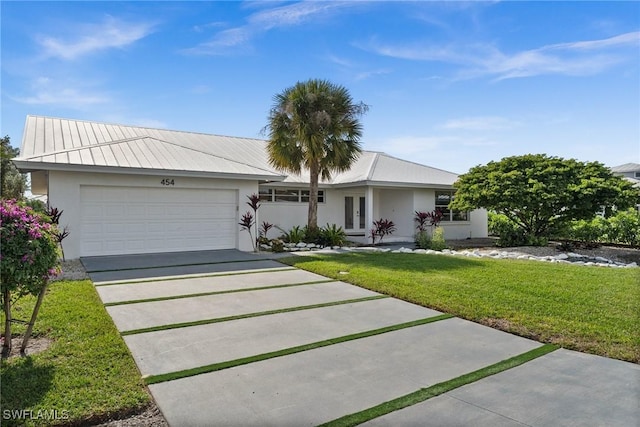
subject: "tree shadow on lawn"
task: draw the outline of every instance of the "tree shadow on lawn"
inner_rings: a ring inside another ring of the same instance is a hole
[[[436,271],[476,268],[481,268],[486,266],[484,260],[471,259],[459,256],[423,254],[385,253],[350,253],[346,254],[334,254],[288,258],[284,262],[288,264],[301,267],[307,262],[315,262],[319,260],[325,260],[339,263],[348,266],[367,267],[416,273],[425,273]]]
[[[27,410],[37,405],[51,388],[54,374],[55,368],[50,362],[37,362],[32,356],[21,357],[13,358],[8,361],[3,359],[1,371],[2,391],[0,398],[0,405],[3,410],[1,419],[3,425],[20,425],[24,420],[17,420],[5,419],[5,411],[10,411]]]

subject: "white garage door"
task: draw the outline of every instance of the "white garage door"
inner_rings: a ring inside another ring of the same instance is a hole
[[[81,186],[81,256],[146,253],[236,248],[237,222],[237,196],[235,190],[184,189],[168,188],[142,188],[95,186]]]

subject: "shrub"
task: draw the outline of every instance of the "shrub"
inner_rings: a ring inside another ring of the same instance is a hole
[[[532,235],[528,235],[523,229],[504,215],[490,212],[488,214],[488,225],[489,233],[499,237],[498,241],[496,242],[497,246],[503,247],[524,246],[544,246],[548,244],[548,239],[545,237],[537,237]]]
[[[306,243],[317,243],[320,241],[321,237],[321,231],[318,227],[312,228],[307,227],[309,226],[304,226],[302,230],[303,237],[300,239]]]
[[[424,231],[419,231],[415,234],[414,239],[414,241],[416,245],[419,249],[431,249],[431,237],[427,231],[423,230]]]
[[[584,245],[588,247],[597,246],[597,242],[603,240],[603,239],[607,233],[608,225],[607,221],[599,216],[590,220],[583,220],[573,221],[567,233],[570,239],[579,241]]]
[[[335,224],[327,225],[321,229],[320,234],[320,241],[319,243],[325,246],[343,246],[346,241],[346,234],[343,229]]]
[[[11,349],[11,305],[17,299],[25,295],[38,295],[40,303],[47,284],[50,278],[59,272],[57,242],[54,235],[57,230],[48,217],[37,213],[31,208],[14,200],[1,200],[0,205],[0,239],[2,243],[2,252],[0,256],[0,265],[1,289],[0,298],[5,316],[5,339],[3,347],[3,356],[8,355]],[[24,340],[27,341],[39,307],[39,302],[35,309]],[[23,340],[23,349],[27,345]]]
[[[391,234],[396,231],[396,227],[392,220],[385,219],[381,219],[373,222],[374,227],[370,231],[370,236],[372,239],[372,244],[376,244],[377,237],[381,243],[384,237]]]
[[[439,226],[434,229],[430,244],[430,249],[440,251],[447,247],[445,242],[444,233],[444,228]]]
[[[288,243],[292,243],[296,244],[301,242],[305,239],[305,235],[304,230],[299,226],[295,226],[287,232],[279,228],[279,230],[283,233],[280,238],[282,240]]]
[[[613,242],[626,244],[634,246],[640,246],[640,212],[636,209],[632,208],[627,210],[617,212],[616,215],[608,219],[609,227],[609,240]]]

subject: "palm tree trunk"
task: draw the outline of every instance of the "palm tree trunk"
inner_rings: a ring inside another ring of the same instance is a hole
[[[313,230],[317,229],[317,215],[318,193],[319,169],[319,165],[312,165],[310,168],[310,189],[308,211],[308,223],[307,225],[309,230]]]

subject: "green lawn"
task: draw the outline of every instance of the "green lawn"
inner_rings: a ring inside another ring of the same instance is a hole
[[[436,255],[378,253],[353,253],[347,254],[288,258],[282,261],[291,265],[470,320],[543,342],[557,344],[569,349],[640,363],[640,269],[616,269],[597,267],[588,267],[515,260],[474,259]]]
[[[53,344],[44,352],[23,358],[19,357],[1,362],[1,407],[2,425],[43,425],[61,423],[83,424],[100,421],[110,415],[136,412],[150,403],[150,399],[133,360],[89,280],[81,281],[65,281],[52,283],[42,305],[34,330],[34,336],[45,336],[53,339]],[[13,313],[15,318],[27,320],[36,298],[22,298]],[[8,420],[12,410],[32,411],[22,420]],[[24,327],[16,325],[15,332],[20,333],[24,332]],[[45,420],[57,416],[59,420]]]

